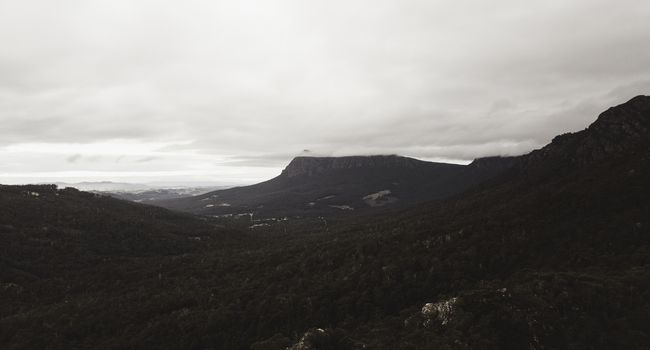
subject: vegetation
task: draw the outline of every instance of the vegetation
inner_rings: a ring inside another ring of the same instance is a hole
[[[257,218],[265,218],[291,216],[350,216],[365,215],[371,211],[377,212],[412,206],[417,203],[448,198],[501,173],[514,163],[514,157],[492,157],[478,159],[468,165],[463,165],[429,162],[393,155],[388,156],[324,157],[297,157],[275,178],[258,184],[215,191],[191,197],[154,200],[149,203],[172,209],[200,215],[234,215],[244,213],[254,213]]]
[[[158,348],[199,349],[519,349],[646,349],[650,343],[650,148],[646,137],[611,152],[605,141],[584,143],[594,135],[588,130],[553,143],[541,151],[521,158],[509,172],[457,197],[389,215],[331,219],[326,224],[317,219],[289,220],[250,230],[247,223],[196,218],[156,208],[50,187],[0,187],[0,346],[4,349]],[[615,142],[631,142],[629,137]]]

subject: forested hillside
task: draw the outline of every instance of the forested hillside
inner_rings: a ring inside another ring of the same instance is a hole
[[[402,212],[329,221],[326,226],[320,220],[286,221],[255,231],[222,228],[219,223],[82,193],[67,194],[53,189],[43,198],[39,191],[23,187],[2,187],[2,279],[0,305],[0,346],[9,349],[42,348],[294,349],[647,349],[650,337],[650,97],[638,97],[601,115],[586,131],[561,136],[542,149],[518,158],[509,171],[463,194]],[[51,200],[53,214],[23,214],[27,210],[45,210],[40,201]],[[81,209],[61,204],[64,198],[78,204]],[[42,228],[51,225],[61,228],[53,233]],[[107,250],[95,240],[107,241]]]
[[[149,202],[171,209],[202,215],[221,216],[248,214],[261,218],[307,216],[356,216],[369,213],[409,207],[419,203],[447,198],[502,173],[514,163],[514,157],[494,157],[478,159],[468,165],[429,162],[393,155],[377,156],[322,157],[295,157],[279,176],[259,184],[214,191],[196,196]]]

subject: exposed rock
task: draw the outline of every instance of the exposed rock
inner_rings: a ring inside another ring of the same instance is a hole
[[[458,299],[455,297],[442,301],[434,303],[427,303],[423,306],[421,310],[421,314],[425,317],[424,326],[427,327],[432,325],[434,320],[437,320],[442,325],[446,325],[451,319],[453,315],[454,311],[454,307]]]
[[[348,205],[329,205],[329,207],[330,207],[342,210],[354,210],[354,208]]]
[[[396,197],[391,196],[391,190],[383,190],[381,191],[364,196],[362,199],[366,204],[372,207],[377,207],[392,203],[398,200]]]
[[[289,178],[303,175],[310,176],[321,174],[329,170],[338,169],[369,168],[414,168],[427,163],[411,158],[394,155],[377,155],[375,156],[358,156],[336,157],[297,157],[293,159],[287,167],[282,172]]]
[[[306,331],[302,338],[295,344],[288,349],[293,350],[305,350],[316,349],[313,344],[314,340],[320,337],[326,337],[326,331],[320,328],[310,329],[310,330]]]
[[[384,190],[371,194],[367,195],[362,198],[365,200],[369,200],[376,201],[381,198],[390,194],[391,194],[391,191],[389,190]]]

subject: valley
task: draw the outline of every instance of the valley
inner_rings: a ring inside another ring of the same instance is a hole
[[[639,96],[603,112],[588,129],[559,136],[543,148],[519,157],[479,159],[466,166],[426,162],[395,156],[294,159],[278,177],[256,185],[208,192],[197,196],[154,201],[154,206],[51,185],[0,186],[0,346],[4,349],[48,348],[53,349],[292,349],[644,349],[650,341],[650,97]]]

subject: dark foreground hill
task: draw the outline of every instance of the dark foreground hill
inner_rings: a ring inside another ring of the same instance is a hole
[[[447,198],[502,172],[512,164],[514,158],[496,157],[479,159],[466,166],[454,164],[428,162],[406,157],[392,155],[388,156],[314,157],[298,157],[292,160],[279,176],[267,181],[254,185],[210,192],[199,196],[150,202],[163,207],[204,215],[221,215],[251,213],[256,217],[307,216],[313,216],[333,214],[367,212],[371,209],[402,208],[426,201]]]
[[[3,337],[0,341],[0,348],[8,348],[6,335],[26,335],[20,328],[13,328],[12,316],[27,317],[42,304],[51,306],[70,301],[84,294],[103,291],[106,285],[118,283],[121,278],[134,278],[138,271],[131,271],[133,262],[151,261],[164,256],[175,256],[192,253],[213,241],[222,246],[239,239],[225,230],[186,214],[178,213],[157,207],[147,206],[80,191],[73,188],[59,189],[54,185],[0,186],[0,320]],[[29,347],[45,348],[47,344],[38,342]],[[31,334],[32,339],[39,339],[38,334]],[[39,317],[37,322],[48,322]]]
[[[648,349],[650,335],[650,97],[639,97],[604,112],[592,126],[579,133],[564,135],[542,149],[517,159],[511,170],[465,194],[373,220],[343,221],[324,227],[307,222],[301,227],[285,221],[220,250],[212,245],[183,253],[123,261],[111,258],[91,270],[112,271],[98,279],[87,273],[71,273],[54,268],[47,274],[33,274],[32,280],[3,277],[0,324],[1,348],[270,349]],[[55,285],[57,293],[49,299],[43,286]],[[18,229],[26,239],[37,233]],[[31,260],[25,260],[21,268],[28,271]]]

